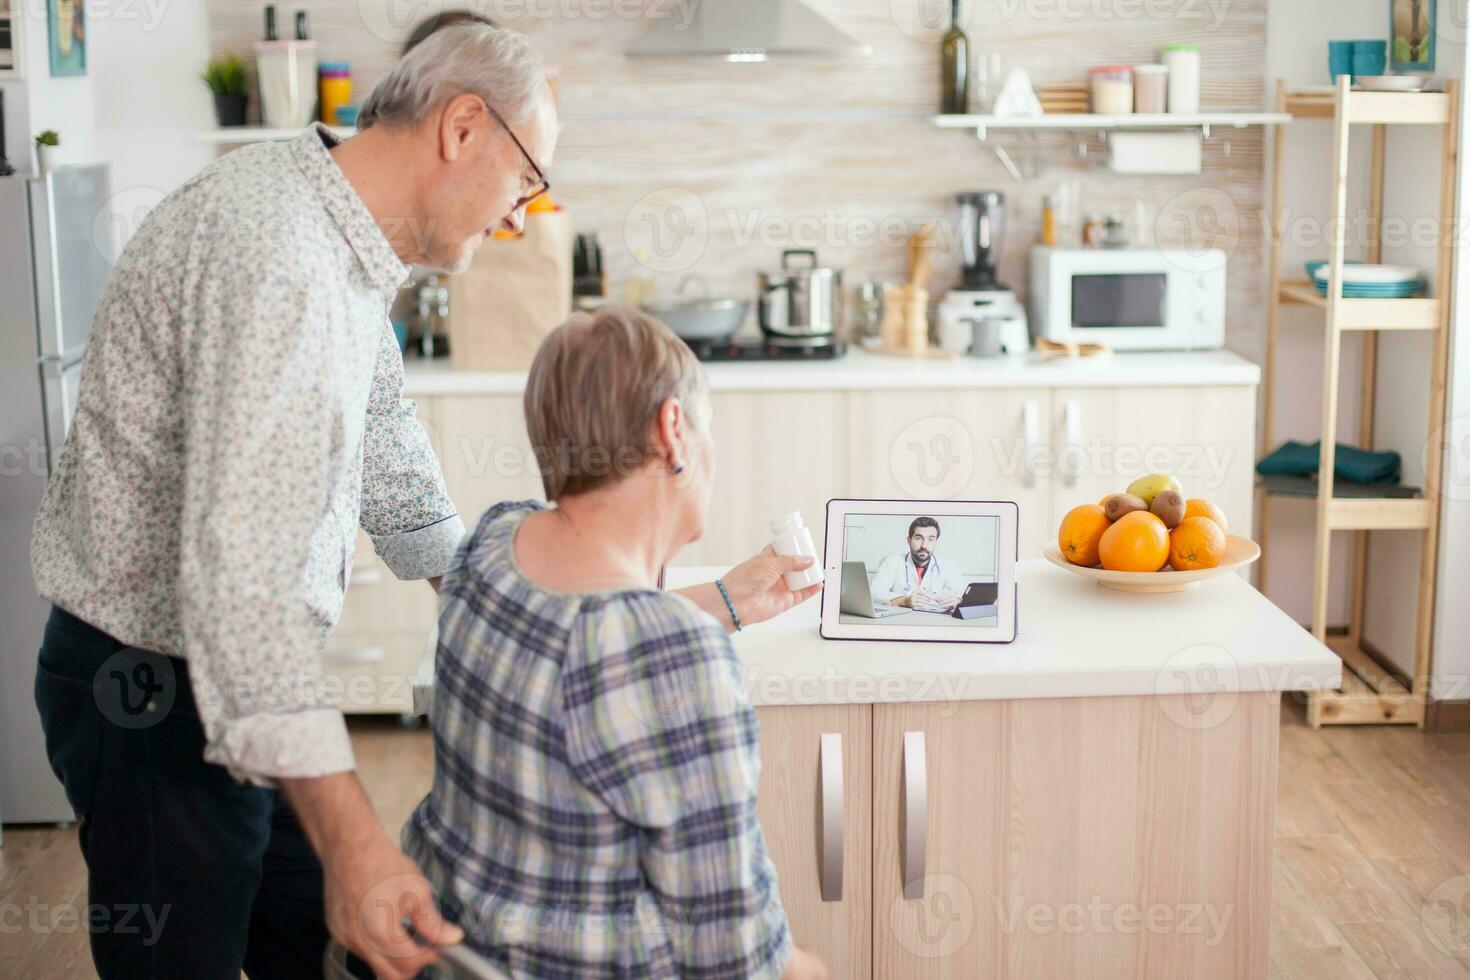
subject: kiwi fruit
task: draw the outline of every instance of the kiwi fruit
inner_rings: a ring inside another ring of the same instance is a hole
[[[1171,529],[1178,525],[1184,518],[1186,511],[1186,501],[1178,490],[1166,489],[1156,495],[1151,508],[1152,513],[1160,518],[1167,528]]]
[[[1109,521],[1116,521],[1128,513],[1135,511],[1148,511],[1149,507],[1140,497],[1127,493],[1115,493],[1105,498],[1102,505]],[[1181,520],[1182,518],[1182,502],[1181,504]]]

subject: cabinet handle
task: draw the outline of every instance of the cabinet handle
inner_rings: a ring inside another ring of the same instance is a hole
[[[1040,428],[1039,409],[1036,400],[1027,400],[1023,406],[1023,485],[1028,488],[1034,487],[1038,476],[1036,459],[1037,447],[1040,437]]]
[[[1066,446],[1063,454],[1061,468],[1066,486],[1073,487],[1077,485],[1081,464],[1082,444],[1080,403],[1074,399],[1069,399],[1063,405],[1063,426],[1065,434]]]
[[[904,804],[901,832],[903,840],[902,857],[903,896],[906,900],[923,899],[924,892],[927,834],[927,783],[925,737],[922,731],[904,732],[903,757]]]
[[[842,899],[844,873],[845,811],[842,737],[840,733],[823,733],[820,738],[819,770],[822,804],[819,877],[822,902],[836,902]]]
[[[383,580],[382,573],[375,567],[365,567],[360,569],[354,569],[349,576],[349,587],[353,585],[363,586],[380,584]]]
[[[341,664],[346,665],[376,663],[384,661],[386,657],[385,650],[381,647],[368,647],[348,650],[327,651],[323,653],[322,658],[323,662],[329,664]]]

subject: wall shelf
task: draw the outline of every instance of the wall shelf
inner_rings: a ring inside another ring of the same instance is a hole
[[[558,121],[562,130],[569,124],[629,123],[644,122],[722,122],[734,125],[809,124],[844,124],[892,122],[921,124],[933,118],[932,114],[918,109],[889,109],[841,106],[837,107],[791,107],[775,110],[745,110],[722,108],[675,110],[657,107],[591,112],[571,110],[560,113]],[[197,132],[196,137],[200,142],[217,145],[241,145],[249,143],[289,139],[300,133],[299,129],[275,129],[253,124],[252,126],[213,128]],[[355,127],[334,126],[329,128],[342,139],[356,134]]]
[[[1197,113],[1133,114],[1117,115],[1091,114],[1047,114],[1025,117],[1015,117],[978,114],[933,116],[933,123],[940,128],[974,130],[979,139],[986,139],[990,130],[1094,130],[1192,128],[1199,129],[1207,139],[1212,127],[1233,128],[1285,124],[1291,122],[1291,114],[1282,112],[1246,111],[1223,110]]]
[[[239,127],[223,127],[199,131],[195,136],[200,142],[216,145],[241,145],[253,143],[288,140],[300,134],[304,126],[298,129],[282,128],[269,128],[261,126],[241,126]],[[344,139],[354,135],[356,131],[354,127],[334,126],[328,128],[337,136]]]

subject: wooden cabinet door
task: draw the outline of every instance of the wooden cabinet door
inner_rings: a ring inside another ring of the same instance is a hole
[[[672,564],[730,565],[751,557],[771,542],[770,520],[793,511],[800,511],[821,556],[825,525],[826,500],[844,494],[848,462],[845,393],[830,391],[802,392],[717,392],[712,398],[716,468],[707,522],[701,539],[683,548]]]
[[[438,399],[435,442],[443,465],[448,489],[467,527],[472,530],[482,513],[492,505],[509,500],[544,499],[540,477],[524,423],[521,395],[445,397]]]
[[[1096,503],[1108,494],[1124,491],[1135,478],[1154,472],[1173,473],[1180,481],[1187,497],[1206,497],[1224,509],[1234,534],[1251,535],[1254,476],[1255,390],[1251,386],[1060,389],[1053,393],[1051,435],[1056,464],[1052,480],[1053,498],[1048,527],[1054,531],[1067,511],[1080,503]]]
[[[1015,500],[1020,512],[1019,557],[1039,557],[1044,536],[1052,530],[1046,439],[1051,397],[1044,389],[1009,390],[917,390],[856,392],[850,396],[851,496],[887,498]]]
[[[795,943],[818,953],[829,966],[833,977],[854,980],[870,977],[872,945],[871,841],[871,705],[813,705],[759,708],[762,768],[759,787],[759,818],[778,877],[780,893]],[[830,847],[824,864],[823,846],[835,844],[830,830],[841,827],[842,848]],[[823,801],[832,801],[834,792],[840,793],[842,821]],[[840,852],[840,895],[836,892],[833,861]],[[841,756],[840,781],[833,761]],[[828,872],[824,889],[823,868]],[[832,827],[824,832],[824,820]]]
[[[988,980],[992,978],[1135,977],[1262,978],[1266,976],[1280,697],[1273,693],[1225,693],[1213,696],[1142,696],[875,705],[873,714],[874,976],[878,980]]]

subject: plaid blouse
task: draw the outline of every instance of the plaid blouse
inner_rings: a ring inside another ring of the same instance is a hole
[[[461,546],[444,584],[431,723],[435,748],[434,786],[404,827],[403,848],[425,869],[444,915],[464,927],[469,945],[519,978],[774,978],[782,975],[792,952],[786,920],[755,809],[759,764],[757,719],[742,689],[740,665],[724,631],[714,619],[677,594],[637,588],[573,594],[546,590],[526,578],[513,559],[513,538],[524,516],[544,506],[530,501],[493,506]]]

